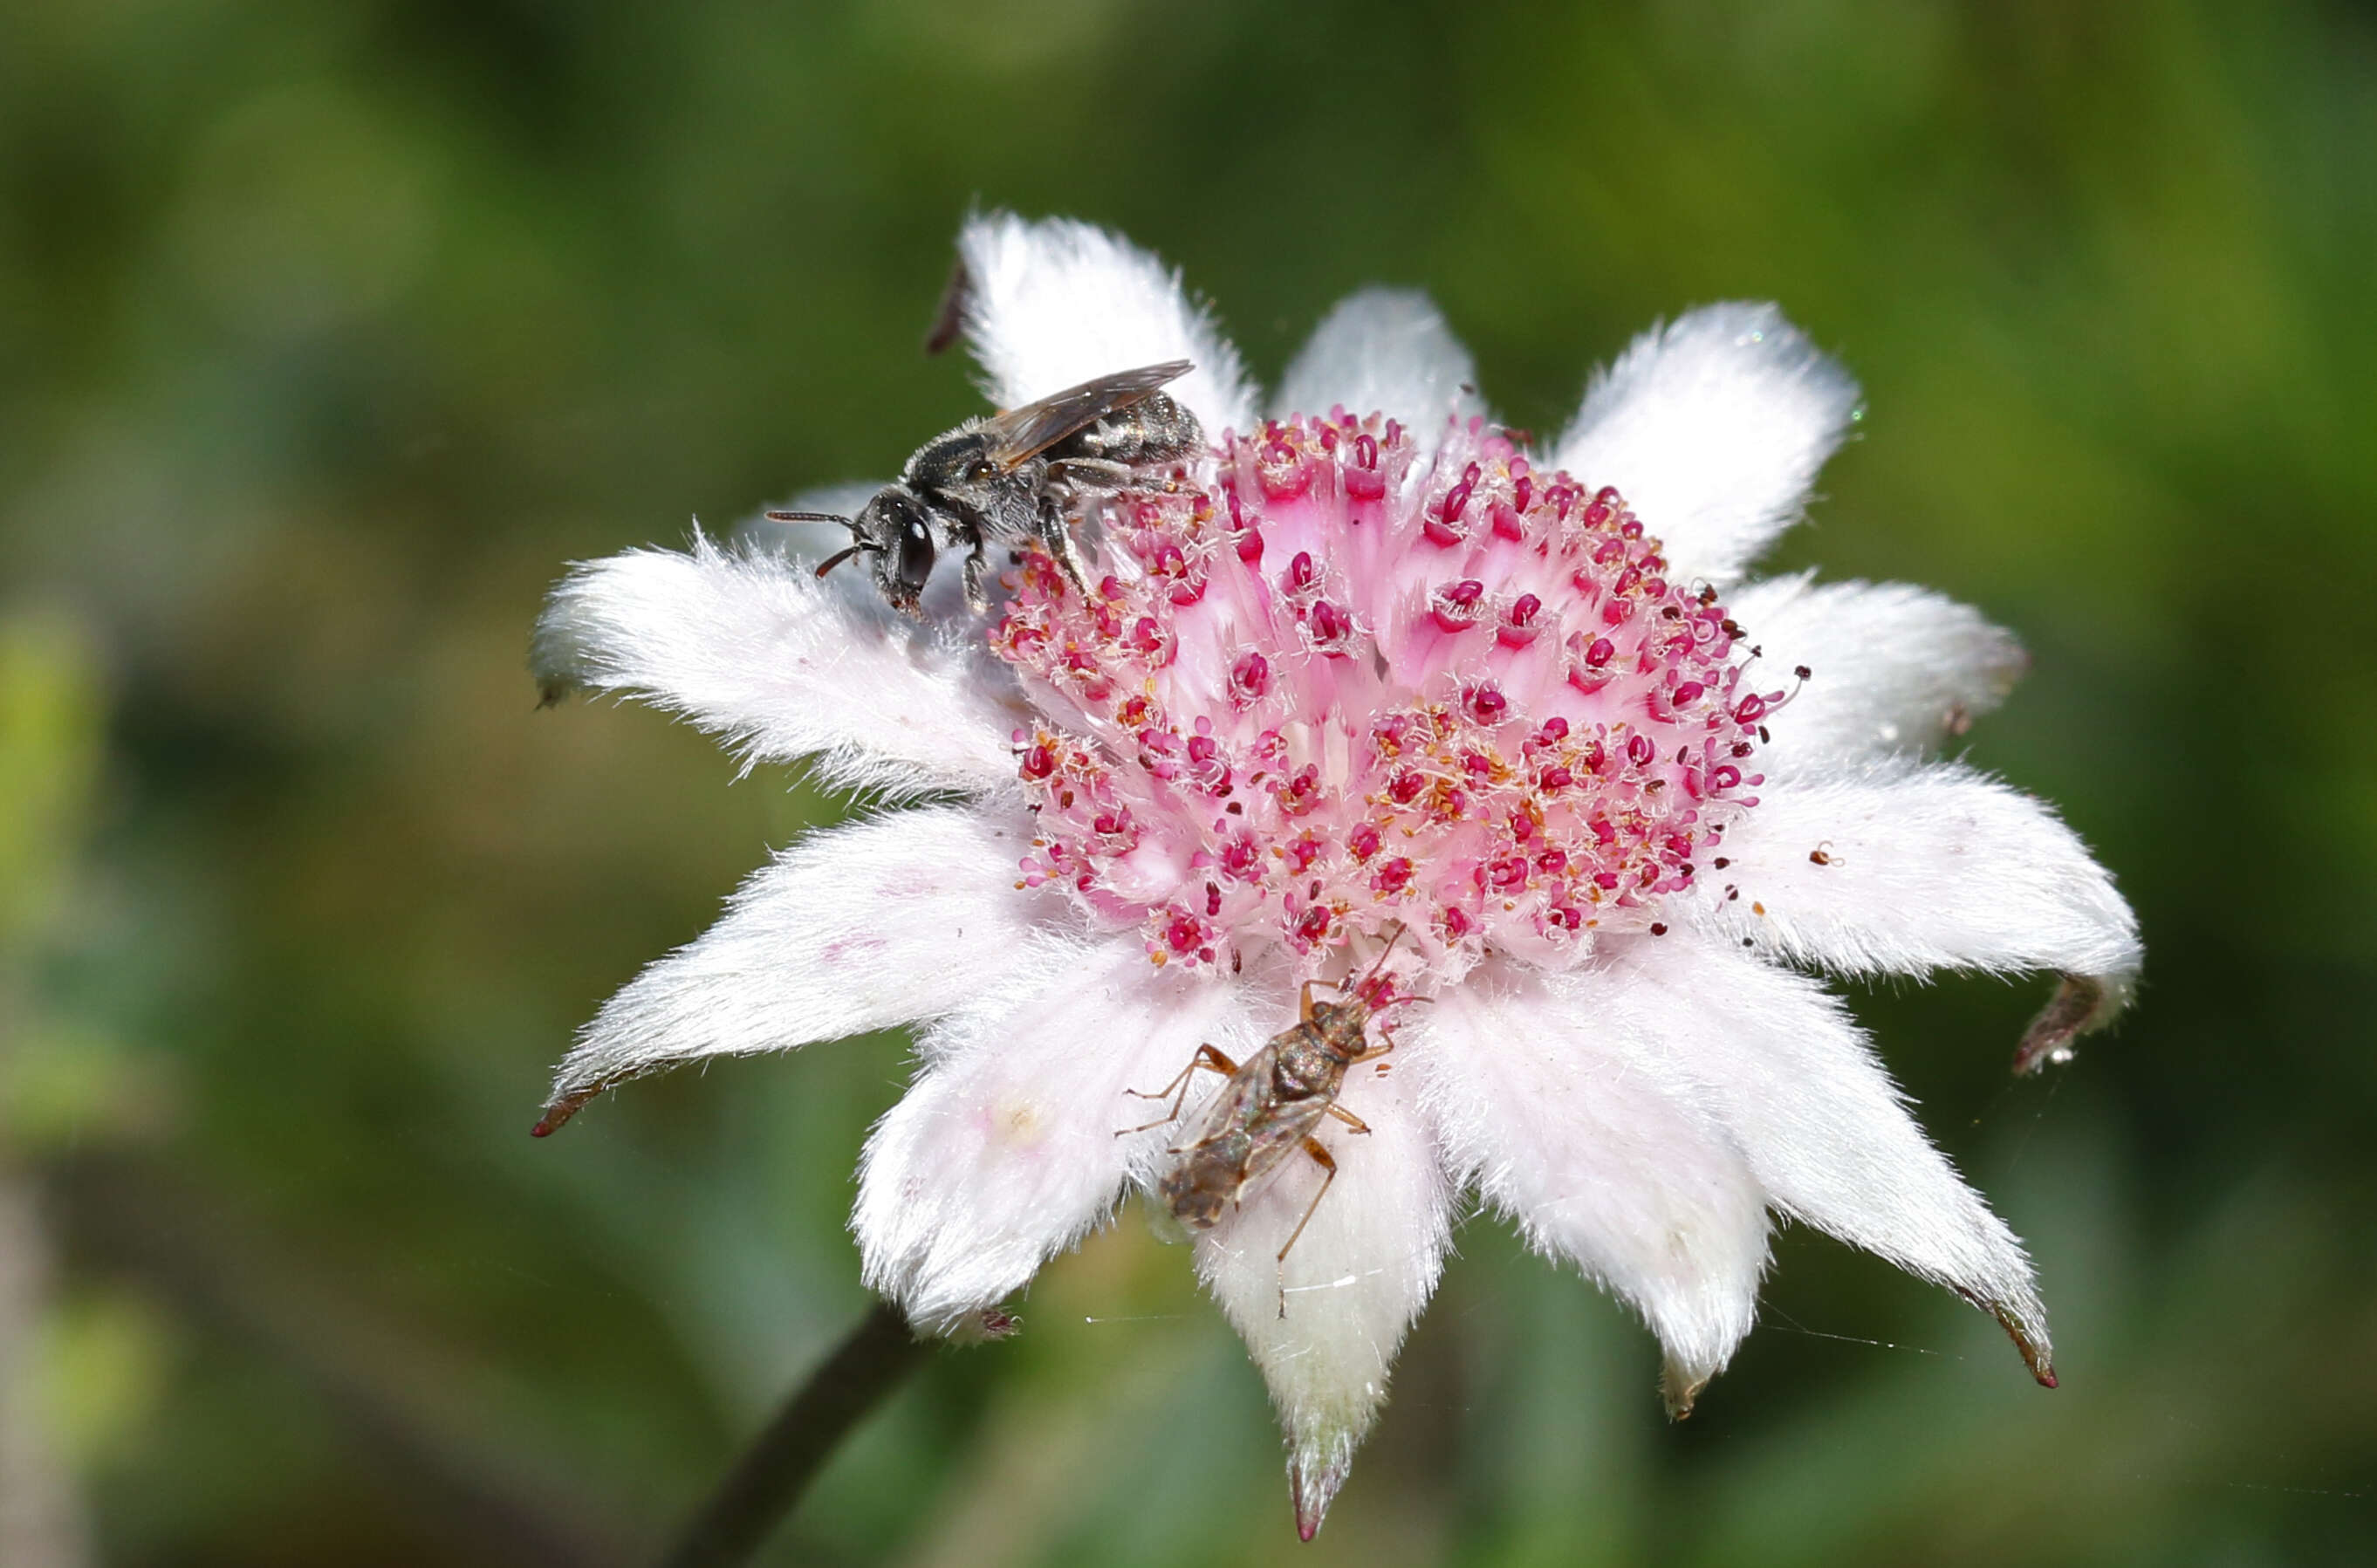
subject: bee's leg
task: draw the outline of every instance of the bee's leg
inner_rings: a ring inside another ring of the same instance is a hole
[[[1170,1097],[1173,1103],[1165,1117],[1148,1124],[1118,1131],[1115,1135],[1119,1137],[1162,1126],[1178,1119],[1189,1082],[1194,1072],[1201,1067],[1225,1077],[1235,1076],[1237,1065],[1226,1055],[1209,1044],[1200,1046],[1189,1062],[1176,1078],[1160,1089],[1152,1093],[1125,1088],[1124,1093],[1138,1097],[1159,1100]]]
[[[1133,477],[1131,465],[1112,460],[1076,457],[1056,460],[1050,463],[1051,474],[1061,474],[1063,483],[1074,488],[1107,490],[1122,489]]]
[[[1052,505],[1043,509],[1041,524],[1042,537],[1076,587],[1087,593],[1086,569],[1072,528],[1060,509]]]
[[[1085,593],[1089,591],[1089,563],[1081,560],[1081,545],[1061,520],[1056,526],[1056,558],[1065,564],[1065,575],[1072,579],[1072,584]]]
[[[1354,1133],[1368,1134],[1373,1131],[1366,1123],[1338,1104],[1332,1103],[1327,1108],[1327,1114],[1345,1124]],[[1357,1057],[1356,1060],[1363,1059]]]
[[[1060,557],[1068,572],[1077,586],[1087,592],[1086,577],[1087,567],[1080,553],[1077,542],[1069,530],[1059,530]]]
[[[1284,1260],[1295,1245],[1336,1177],[1338,1168],[1330,1152],[1314,1138],[1308,1136],[1301,1141],[1304,1152],[1324,1169],[1322,1184],[1285,1243],[1276,1254],[1279,1309],[1279,1317],[1284,1319],[1285,1314]]]
[[[977,614],[986,613],[989,605],[983,585],[987,568],[982,543],[978,538],[964,564],[962,580],[965,599],[970,608]]]

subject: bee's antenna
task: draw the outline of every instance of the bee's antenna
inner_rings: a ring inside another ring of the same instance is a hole
[[[819,521],[838,523],[856,533],[856,525],[853,519],[843,515],[818,511],[770,509],[762,514],[767,521],[782,522],[796,521]],[[821,578],[859,552],[863,546],[854,545],[829,557],[815,569],[815,576]]]

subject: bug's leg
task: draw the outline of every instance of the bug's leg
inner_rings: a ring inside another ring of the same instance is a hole
[[[1369,1134],[1373,1131],[1362,1120],[1338,1104],[1332,1103],[1327,1108],[1326,1113],[1344,1123],[1354,1132],[1359,1134]],[[1355,1058],[1356,1062],[1364,1058]]]
[[[1299,1007],[1299,1022],[1308,1024],[1312,1022],[1312,992],[1315,982],[1307,981],[1302,987]]]
[[[1284,1259],[1296,1244],[1337,1175],[1338,1168],[1332,1154],[1315,1139],[1308,1136],[1302,1140],[1303,1151],[1324,1169],[1324,1176],[1320,1187],[1285,1243],[1276,1255],[1279,1309],[1279,1317],[1284,1319],[1285,1314]]]
[[[1125,1088],[1124,1093],[1138,1097],[1159,1100],[1169,1097],[1173,1102],[1166,1115],[1155,1121],[1117,1131],[1117,1137],[1150,1130],[1177,1119],[1192,1074],[1201,1067],[1225,1077],[1235,1076],[1237,1065],[1225,1054],[1208,1044],[1201,1045],[1188,1065],[1172,1081],[1157,1091],[1146,1092]]]

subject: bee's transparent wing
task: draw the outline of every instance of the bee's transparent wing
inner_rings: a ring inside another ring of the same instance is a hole
[[[985,421],[979,430],[987,438],[989,458],[1010,470],[1111,413],[1128,409],[1194,367],[1189,360],[1175,360],[1101,377]]]

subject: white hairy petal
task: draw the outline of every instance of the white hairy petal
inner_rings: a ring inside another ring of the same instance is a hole
[[[1593,968],[1553,976],[1488,964],[1410,1024],[1412,1071],[1453,1170],[1516,1224],[1535,1250],[1574,1261],[1587,1275],[1637,1310],[1661,1340],[1666,1358],[1666,1390],[1671,1412],[1683,1414],[1751,1328],[1768,1246],[1765,1195],[1726,1128],[1704,1103],[1676,1017],[1659,998]]]
[[[1117,235],[1075,220],[1051,219],[1033,223],[1002,211],[969,221],[959,242],[971,286],[964,317],[970,341],[985,373],[985,390],[1001,407],[1013,408],[1100,376],[1172,359],[1191,359],[1196,368],[1165,389],[1201,420],[1211,439],[1226,428],[1250,429],[1257,406],[1236,350],[1219,331],[1206,308],[1185,293],[1178,272]]]
[[[1858,400],[1857,385],[1842,367],[1815,349],[1772,305],[1731,303],[1703,307],[1640,337],[1618,361],[1595,377],[1581,410],[1554,449],[1554,461],[1590,486],[1615,485],[1666,549],[1672,579],[1728,583],[1799,513],[1816,473],[1841,439]]]
[[[1010,783],[1016,771],[1008,738],[1019,721],[1010,680],[963,638],[964,627],[932,630],[893,616],[881,606],[818,581],[806,567],[765,549],[728,550],[698,534],[690,554],[644,548],[576,566],[552,593],[533,637],[532,667],[549,700],[571,688],[629,691],[723,736],[748,762],[815,757],[820,776],[832,784],[909,793],[926,790],[986,791]]]
[[[1357,416],[1382,410],[1413,430],[1423,450],[1431,452],[1441,439],[1448,418],[1484,412],[1476,391],[1475,364],[1427,295],[1419,291],[1371,287],[1344,299],[1332,310],[1291,364],[1271,406],[1275,415],[1325,415],[1334,404]]]
[[[1725,838],[1725,868],[1707,867],[1690,907],[1701,922],[1738,948],[1746,940],[1763,953],[1814,964],[1848,976],[1925,975],[1941,968],[2004,973],[2048,969],[2124,983],[2139,965],[2140,949],[2134,918],[2108,873],[2046,805],[1960,764],[1892,760],[1835,772],[1804,774],[1768,791]]]
[[[1351,1070],[1340,1103],[1373,1129],[1368,1135],[1326,1119],[1316,1135],[1338,1164],[1339,1173],[1284,1261],[1285,1311],[1282,1316],[1280,1251],[1320,1190],[1323,1172],[1305,1154],[1291,1154],[1276,1176],[1197,1241],[1199,1274],[1247,1343],[1266,1379],[1284,1430],[1299,1528],[1308,1539],[1346,1477],[1354,1453],[1384,1400],[1392,1363],[1407,1328],[1433,1291],[1448,1244],[1451,1192],[1434,1142],[1401,1071],[1383,1076],[1366,1064]]]
[[[1046,941],[1028,951],[996,942],[988,949],[1005,973],[920,1042],[926,1063],[903,1098],[878,1123],[866,1143],[852,1226],[861,1246],[866,1283],[900,1304],[921,1331],[962,1334],[1029,1280],[1048,1257],[1072,1245],[1108,1218],[1125,1181],[1151,1172],[1168,1136],[1162,1127],[1118,1138],[1117,1131],[1152,1120],[1151,1103],[1125,1092],[1160,1088],[1206,1040],[1241,1036],[1235,987],[1150,966],[1142,941],[1131,936],[1094,944]]]
[[[1790,685],[1784,677],[1797,667],[1809,667],[1812,676],[1791,701],[1766,720],[1774,741],[1759,752],[1759,765],[1771,773],[1902,751],[1926,752],[2001,701],[2026,667],[2026,656],[2013,636],[1967,606],[1909,584],[1851,582],[1816,584],[1810,572],[1745,584],[1726,596],[1726,607],[1761,653],[1756,680],[1763,688]]]
[[[1069,910],[1055,892],[1016,890],[1016,867],[1033,837],[1028,820],[1000,812],[947,806],[902,810],[805,835],[737,890],[722,918],[695,941],[648,966],[586,1025],[555,1075],[555,1103],[636,1075],[711,1056],[749,1054],[831,1039],[930,1017],[967,1005],[1012,963],[1015,949],[1039,929],[1069,924]]]
[[[2049,1377],[2048,1325],[2024,1248],[1929,1141],[1841,1000],[1807,976],[1785,971],[1712,940],[1678,931],[1610,944],[1608,984],[1636,989],[1630,1005],[1665,1016],[1671,1050],[1700,1079],[1706,1103],[1729,1129],[1771,1203],[1781,1211],[1955,1291],[1999,1317],[2044,1381]]]

